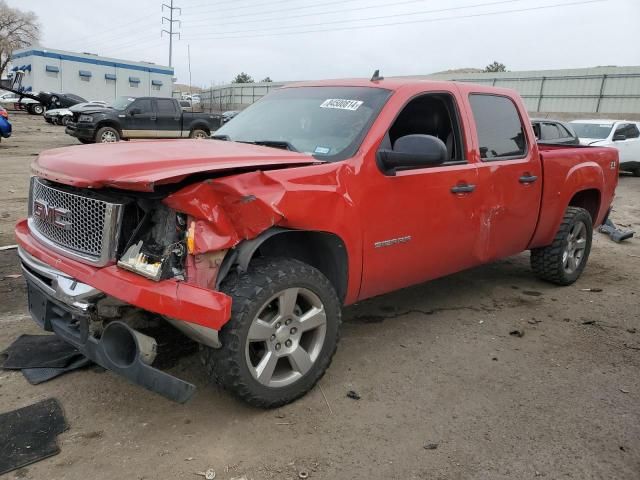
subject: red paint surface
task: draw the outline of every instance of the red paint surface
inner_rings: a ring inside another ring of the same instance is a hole
[[[348,287],[345,304],[469,268],[551,242],[571,197],[585,189],[598,189],[601,199],[596,224],[601,222],[611,203],[617,181],[617,151],[605,148],[541,147],[539,152],[522,100],[513,91],[477,85],[446,82],[389,80],[373,83],[361,79],[313,83],[305,85],[348,85],[386,88],[394,91],[354,156],[342,162],[317,164],[310,157],[277,149],[225,142],[171,141],[79,147],[43,153],[34,170],[54,180],[78,186],[99,188],[107,185],[149,191],[153,184],[170,183],[196,171],[211,172],[250,167],[254,170],[192,184],[164,199],[168,206],[189,215],[196,224],[196,253],[230,248],[274,225],[296,229],[335,233],[344,242],[348,255]],[[384,136],[402,107],[418,94],[448,91],[458,102],[467,164],[404,171],[395,176],[385,176],[376,166],[375,155]],[[468,100],[469,93],[489,93],[513,97],[525,125],[528,153],[523,159],[483,162],[480,158],[474,121]],[[149,281],[108,266],[100,283],[113,291],[122,287],[124,281],[136,284]],[[464,195],[452,194],[449,189],[462,181],[478,185],[473,193]],[[376,249],[374,243],[401,237],[412,237],[409,242]],[[520,175],[538,175],[538,181],[527,186],[519,182]],[[161,289],[154,283],[146,293],[151,305]],[[218,294],[201,289],[189,291],[222,301]],[[293,164],[297,167],[259,171],[263,168]],[[57,259],[66,266],[75,264],[71,260]],[[28,234],[23,232],[18,241],[25,242]],[[89,269],[82,265],[69,270]],[[108,283],[117,279],[117,287]]]

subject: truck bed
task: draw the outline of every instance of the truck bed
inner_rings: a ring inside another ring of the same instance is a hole
[[[545,246],[551,243],[561,221],[565,206],[571,202],[572,198],[567,198],[569,192],[595,190],[603,193],[600,199],[589,209],[592,214],[594,227],[599,225],[604,221],[613,198],[618,179],[618,151],[612,148],[571,145],[557,145],[539,144],[538,147],[542,164],[543,174],[543,185],[538,226],[531,243],[532,248]]]

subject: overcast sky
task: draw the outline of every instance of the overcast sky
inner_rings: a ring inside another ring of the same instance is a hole
[[[173,59],[179,83],[188,83],[187,45],[191,47],[192,84],[202,86],[229,82],[238,72],[245,71],[258,80],[268,76],[275,80],[295,80],[370,76],[378,67],[385,76],[425,74],[449,69],[471,67],[481,68],[495,60],[502,62],[511,70],[585,67],[601,65],[640,65],[640,0],[270,0],[173,0],[182,12],[175,11],[181,38],[175,37]],[[161,38],[161,0],[7,0],[10,6],[33,11],[38,15],[42,28],[41,46],[133,60],[148,61],[168,65],[168,37]]]

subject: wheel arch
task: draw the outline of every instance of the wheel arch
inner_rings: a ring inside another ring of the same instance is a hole
[[[203,130],[209,135],[211,134],[211,130],[209,126],[206,122],[198,121],[194,121],[190,126],[189,131],[190,135],[194,130],[198,129]]]
[[[256,238],[242,242],[226,256],[221,267],[217,282],[218,286],[234,265],[242,271],[247,271],[252,260],[257,256],[266,257],[284,257],[293,258],[313,266],[325,275],[334,287],[340,301],[344,302],[347,293],[348,283],[348,254],[345,243],[340,237],[332,233],[319,231],[297,230],[275,227],[262,233]]]
[[[568,206],[571,207],[577,207],[585,209],[590,215],[593,223],[595,226],[600,209],[601,201],[601,195],[600,190],[593,188],[589,188],[576,192],[570,200]]]
[[[122,139],[123,137],[123,132],[120,124],[117,122],[113,120],[107,119],[103,119],[105,120],[100,120],[96,125],[95,129],[94,130],[94,135],[97,133],[100,128],[106,127],[110,127],[116,129]]]

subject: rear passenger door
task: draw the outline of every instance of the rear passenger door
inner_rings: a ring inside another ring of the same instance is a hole
[[[182,121],[181,123],[182,111],[178,107],[177,102],[172,99],[166,98],[167,99],[155,98],[157,115],[157,138],[179,138],[181,135]]]
[[[476,154],[479,158],[478,171],[478,183],[483,187],[478,192],[482,228],[479,233],[478,248],[483,261],[487,261],[512,255],[527,249],[537,224],[541,197],[542,181],[542,170],[536,143],[530,129],[525,128],[525,119],[519,113],[525,111],[523,106],[518,107],[510,97],[483,93],[471,93],[468,98],[475,127]]]
[[[138,98],[126,108],[125,116],[122,120],[122,133],[125,138],[152,138],[156,136],[156,116],[151,98]]]

